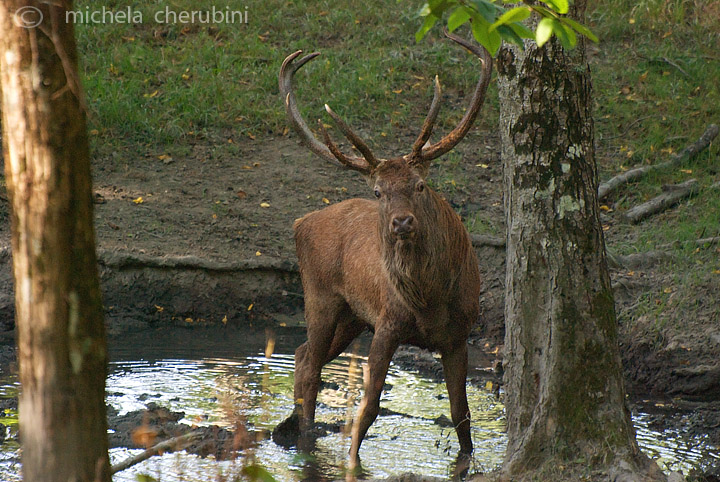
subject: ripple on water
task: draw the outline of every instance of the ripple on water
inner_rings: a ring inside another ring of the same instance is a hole
[[[154,402],[185,414],[185,423],[212,424],[233,427],[239,419],[258,430],[270,430],[291,413],[292,405],[294,359],[292,354],[280,353],[267,358],[258,349],[254,355],[235,358],[204,358],[115,361],[111,363],[107,383],[108,403],[122,413],[144,408],[147,403]],[[361,452],[364,467],[373,477],[383,477],[409,471],[445,477],[450,473],[458,446],[454,431],[433,421],[440,416],[449,417],[449,403],[444,385],[392,365],[387,377],[381,405],[388,410],[371,426]],[[280,448],[269,440],[262,441],[238,460],[217,462],[211,458],[204,459],[182,452],[155,457],[115,476],[114,481],[136,481],[136,474],[145,473],[161,481],[215,481],[222,477],[232,480],[251,456],[281,481],[292,481],[304,478],[341,477],[349,446],[349,438],[342,434],[333,434],[318,440],[313,462],[301,457],[297,451]],[[488,471],[500,466],[506,445],[504,407],[490,393],[481,388],[468,386],[468,395],[473,418],[472,433],[475,450],[473,457],[474,471]],[[318,398],[317,421],[344,423],[354,413],[362,391],[362,364],[366,358],[345,353],[323,370],[324,387]],[[703,438],[687,438],[676,432],[659,433],[650,429],[647,415],[641,413],[634,417],[640,445],[665,468],[686,472],[692,467],[718,459],[713,447]],[[0,480],[11,482],[20,481],[17,446],[5,443],[0,451]],[[121,448],[111,450],[111,460],[115,463],[140,451]],[[0,396],[7,396],[18,387],[13,382],[0,387]]]

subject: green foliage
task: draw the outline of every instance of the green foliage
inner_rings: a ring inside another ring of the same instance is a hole
[[[150,475],[140,473],[135,475],[135,478],[137,482],[158,482],[158,480]]]
[[[250,481],[255,482],[257,481],[262,482],[277,482],[275,478],[263,467],[257,464],[246,465],[242,470],[242,474],[246,476]]]
[[[496,54],[503,40],[524,48],[524,39],[535,39],[540,47],[555,35],[566,49],[573,48],[577,43],[577,34],[583,35],[595,43],[599,39],[585,26],[564,16],[569,10],[569,0],[542,0],[547,7],[540,5],[525,5],[513,7],[507,10],[491,0],[428,0],[421,9],[419,15],[425,19],[415,35],[416,41],[420,41],[447,12],[447,29],[452,32],[469,21],[474,38],[492,54]],[[534,14],[541,18],[534,33],[522,23]],[[503,3],[517,3],[510,0],[503,0]]]

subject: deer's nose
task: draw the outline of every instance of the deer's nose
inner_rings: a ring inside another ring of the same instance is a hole
[[[405,215],[403,216],[397,216],[393,218],[392,223],[392,228],[394,233],[399,234],[406,234],[412,232],[414,228],[414,224],[415,219],[413,215]]]

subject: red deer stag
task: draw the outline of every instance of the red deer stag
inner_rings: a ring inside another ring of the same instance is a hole
[[[313,426],[322,366],[336,358],[366,328],[374,332],[368,357],[369,377],[353,429],[350,456],[350,467],[358,466],[360,445],[369,427],[378,415],[381,392],[392,356],[400,344],[410,344],[438,351],[441,355],[453,420],[463,454],[472,453],[469,412],[466,394],[467,340],[471,327],[478,317],[480,281],[477,259],[468,234],[459,217],[445,200],[425,183],[430,161],[450,151],[468,132],[483,103],[492,70],[492,58],[485,49],[453,35],[447,36],[479,57],[482,63],[482,75],[475,89],[470,105],[458,126],[435,144],[428,143],[439,109],[440,86],[436,76],[434,97],[420,133],[409,154],[399,158],[381,159],[326,105],[326,112],[363,157],[343,154],[319,122],[324,144],[315,137],[299,113],[292,85],[293,74],[320,53],[312,53],[296,61],[302,50],[289,55],[281,65],[279,83],[290,123],[308,148],[321,157],[366,175],[378,200],[350,199],[306,215],[294,223],[296,246],[305,298],[305,313],[308,340],[295,351],[295,375],[294,396],[302,433]]]

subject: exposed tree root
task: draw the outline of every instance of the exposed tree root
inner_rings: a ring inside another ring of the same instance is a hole
[[[695,195],[698,191],[698,183],[695,179],[691,179],[683,183],[663,187],[664,192],[660,195],[644,203],[629,209],[622,217],[631,223],[636,224],[649,217],[665,210],[674,205],[683,199]]]
[[[719,130],[717,125],[711,124],[697,141],[689,145],[669,160],[663,163],[635,168],[614,177],[607,181],[600,184],[598,191],[598,200],[603,199],[623,185],[631,181],[639,179],[650,172],[675,166],[693,157],[709,146],[712,141],[718,134]]]
[[[165,256],[159,257],[142,254],[128,253],[98,249],[97,251],[99,264],[118,269],[146,267],[161,269],[200,269],[209,271],[224,272],[258,270],[271,270],[294,273],[298,271],[297,264],[293,261],[267,257],[259,257],[255,259],[245,259],[230,263],[210,260],[192,256]]]
[[[471,242],[474,247],[491,247],[504,248],[506,244],[505,237],[494,236],[477,234],[471,234]]]

